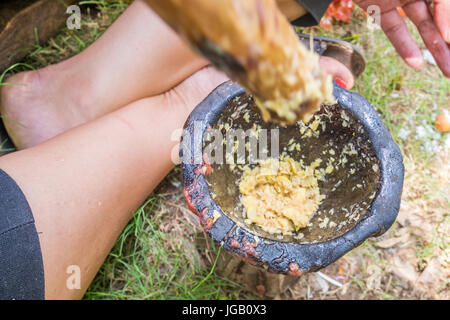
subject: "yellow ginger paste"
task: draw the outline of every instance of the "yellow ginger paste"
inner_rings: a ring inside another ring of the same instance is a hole
[[[302,163],[293,160],[292,158],[287,157],[280,160],[270,158],[266,160],[259,161],[258,165],[252,169],[249,167],[244,168],[244,172],[239,185],[239,189],[242,195],[241,200],[246,210],[247,217],[246,221],[249,225],[253,223],[270,233],[288,235],[308,225],[310,219],[318,208],[320,201],[325,197],[320,194],[317,179],[315,175],[316,169],[320,162],[316,161],[308,167],[304,167]]]

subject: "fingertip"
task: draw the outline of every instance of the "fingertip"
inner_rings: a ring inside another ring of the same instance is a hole
[[[446,70],[442,70],[442,72],[445,77],[450,79],[450,69]]]
[[[416,70],[421,69],[424,65],[424,61],[423,57],[406,57],[405,60],[406,63],[411,67]]]
[[[345,89],[349,89],[347,83],[345,81],[338,77],[337,77],[334,79],[336,83],[340,86]]]
[[[354,78],[355,77],[351,76],[348,81],[347,84],[347,89],[349,89],[349,90],[353,88],[354,84]]]
[[[437,27],[443,39],[446,43],[450,44],[450,22],[448,16],[449,18],[450,10],[450,2],[446,1],[445,1],[440,2],[435,4],[434,16],[434,20]]]
[[[335,77],[334,80],[336,83],[345,89],[350,90],[354,85],[354,81],[353,76],[348,76],[344,78],[342,78],[338,76],[339,77]]]
[[[443,35],[445,41],[449,44],[450,44],[450,26],[448,26],[444,32]]]
[[[351,73],[344,79],[342,80],[344,80],[346,85],[346,89],[348,89],[349,90],[353,88],[354,84],[354,78],[352,74]]]
[[[337,79],[346,86],[346,89],[351,89],[354,84],[354,79],[353,75],[349,69],[342,63],[335,59],[330,57],[322,56],[320,59],[321,66],[337,83],[338,81]]]

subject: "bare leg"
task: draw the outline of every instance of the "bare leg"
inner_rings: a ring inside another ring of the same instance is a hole
[[[190,75],[207,65],[207,61],[194,54],[170,28],[142,1],[135,1],[96,42],[81,53],[56,65],[52,65],[37,71],[21,73],[6,80],[19,85],[3,87],[0,101],[1,111],[6,126],[17,147],[22,148],[34,145],[70,128],[96,118],[139,99],[167,91]]]
[[[39,145],[0,158],[0,167],[16,181],[26,196],[35,218],[43,255],[46,292],[46,299],[80,298],[85,291],[132,214],[169,171],[173,166],[170,159],[171,151],[176,142],[170,140],[174,130],[183,126],[185,120],[191,111],[209,92],[227,78],[210,67],[198,72],[167,93],[138,101],[98,119],[68,131]],[[82,290],[67,290],[66,285],[67,275],[66,270],[69,265],[78,265],[81,269]]]

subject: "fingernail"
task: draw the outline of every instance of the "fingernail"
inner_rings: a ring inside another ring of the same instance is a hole
[[[335,80],[336,83],[340,86],[345,89],[349,88],[348,87],[345,81],[338,77],[336,77]]]
[[[419,69],[423,66],[424,62],[423,58],[421,57],[409,57],[405,59],[408,64],[408,65],[415,69]]]

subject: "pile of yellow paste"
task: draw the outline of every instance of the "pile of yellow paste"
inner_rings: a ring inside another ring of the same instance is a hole
[[[290,235],[308,225],[310,219],[317,209],[324,196],[320,194],[317,177],[315,175],[317,162],[305,167],[301,162],[294,161],[290,156],[279,160],[271,158],[259,161],[257,166],[253,168],[248,167],[244,168],[244,172],[239,184],[239,189],[241,193],[241,199],[246,211],[246,223],[259,225],[264,231],[274,234]]]

